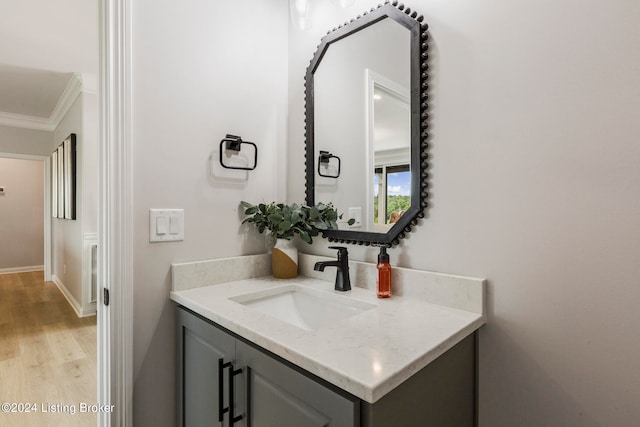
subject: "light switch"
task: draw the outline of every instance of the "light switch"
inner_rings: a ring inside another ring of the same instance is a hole
[[[173,235],[178,234],[180,231],[180,218],[176,215],[171,215],[169,218],[169,233]]]
[[[355,222],[348,227],[352,228],[361,227],[362,223],[362,211],[361,207],[350,207],[348,210],[348,219],[353,219]]]
[[[150,209],[149,216],[150,233],[149,242],[163,242],[180,241],[184,240],[184,209]]]
[[[156,218],[156,234],[159,235],[163,235],[167,233],[166,228],[167,230],[166,223],[166,217],[162,216],[160,216]]]

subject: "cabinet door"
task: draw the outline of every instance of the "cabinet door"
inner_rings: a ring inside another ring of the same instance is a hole
[[[177,314],[178,333],[177,337],[178,393],[178,425],[185,427],[210,426],[223,426],[219,421],[220,399],[219,389],[221,380],[225,395],[228,388],[228,375],[223,375],[219,379],[219,358],[227,362],[233,360],[235,353],[235,339],[231,336],[207,322],[183,309],[178,309]],[[226,395],[223,406],[229,405]]]
[[[313,427],[317,426],[352,427],[359,425],[359,400],[352,396],[340,393],[314,380],[272,357],[238,340],[236,345],[237,365],[242,367],[244,374],[235,378],[237,391],[247,397],[237,401],[245,403],[238,413],[244,413],[243,425],[247,427]]]

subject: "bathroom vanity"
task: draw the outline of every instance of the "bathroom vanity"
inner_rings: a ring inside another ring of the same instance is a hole
[[[301,269],[305,275],[294,279],[282,280],[267,276],[269,254],[173,265],[171,299],[177,303],[178,425],[265,426],[340,426],[439,425],[471,426],[476,424],[477,372],[476,368],[477,330],[484,322],[484,280],[397,268],[394,273],[396,295],[389,300],[378,300],[368,285],[375,272],[375,265],[351,261],[353,289],[348,292],[334,292],[333,275],[313,271],[310,267],[316,262],[327,258],[301,254]]]

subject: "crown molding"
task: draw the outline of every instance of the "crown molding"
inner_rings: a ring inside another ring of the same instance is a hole
[[[51,119],[8,113],[0,112],[0,125],[30,129],[37,130],[52,131],[53,129],[50,120]]]
[[[83,81],[79,73],[74,73],[64,90],[49,118],[46,118],[9,113],[0,112],[0,125],[30,129],[35,130],[54,131],[68,112],[80,94],[83,93]],[[91,93],[91,89],[86,92]]]
[[[56,106],[50,116],[49,121],[52,126],[51,130],[55,130],[72,106],[78,97],[82,92],[82,79],[78,73],[74,73],[70,79],[65,89],[60,97]]]

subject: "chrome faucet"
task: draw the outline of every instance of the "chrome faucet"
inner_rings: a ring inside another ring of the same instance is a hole
[[[329,249],[338,249],[337,260],[335,261],[316,262],[314,266],[314,271],[324,271],[325,267],[337,267],[335,283],[335,291],[347,291],[351,290],[349,273],[348,252],[346,247],[334,246],[330,246]]]

